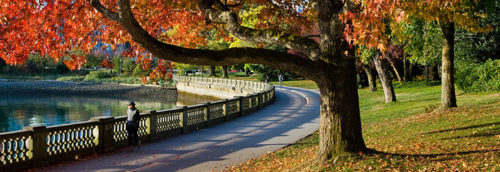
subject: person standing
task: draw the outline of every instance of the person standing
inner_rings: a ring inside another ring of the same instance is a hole
[[[138,132],[140,118],[140,114],[139,110],[135,107],[135,103],[132,101],[128,104],[127,117],[126,129],[128,134],[127,139],[128,137],[128,142],[129,146],[131,146],[135,144],[139,144],[140,147],[140,140],[139,140],[137,132]]]

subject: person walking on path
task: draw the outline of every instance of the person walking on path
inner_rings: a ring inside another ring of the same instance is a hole
[[[132,101],[128,104],[127,117],[126,129],[128,134],[127,139],[128,137],[128,142],[129,146],[133,146],[135,144],[139,144],[140,147],[140,141],[138,138],[138,134],[137,134],[139,126],[140,117],[140,113],[138,109],[135,107],[135,103]]]
[[[278,77],[279,82],[280,86],[281,87],[282,87],[283,77],[284,76],[280,73]]]

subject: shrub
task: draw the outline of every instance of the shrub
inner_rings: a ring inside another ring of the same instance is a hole
[[[111,78],[112,76],[109,72],[105,71],[92,71],[87,75],[86,75],[84,80],[82,81],[93,81],[97,82],[101,81],[105,79]]]
[[[458,86],[458,88],[466,92],[470,92],[493,91],[500,91],[500,60],[493,60],[489,59],[483,63],[475,64],[467,63],[456,65],[458,66],[456,74],[456,83]]]
[[[63,76],[65,77],[60,77],[55,80],[59,81],[81,81],[86,78],[84,77],[86,76]]]

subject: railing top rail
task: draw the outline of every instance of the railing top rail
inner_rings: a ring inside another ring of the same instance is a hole
[[[84,121],[82,122],[76,122],[72,123],[64,124],[49,126],[45,127],[49,130],[65,129],[70,128],[76,128],[76,127],[92,125],[98,124],[98,122],[96,121]]]
[[[174,109],[161,110],[155,112],[158,114],[170,113],[175,112],[173,113],[177,112],[181,112],[184,110],[181,108],[176,108]]]
[[[28,135],[32,133],[32,131],[26,130],[20,130],[16,131],[4,132],[0,133],[0,139],[8,137],[13,137],[17,136]]]

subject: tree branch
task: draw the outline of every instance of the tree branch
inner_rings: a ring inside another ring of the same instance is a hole
[[[130,0],[118,0],[118,21],[132,37],[134,41],[146,49],[155,56],[164,59],[176,62],[192,64],[221,66],[222,65],[229,65],[241,63],[251,63],[262,64],[282,70],[292,72],[297,74],[314,80],[318,78],[321,72],[316,69],[321,69],[327,64],[321,61],[314,62],[314,61],[287,53],[257,48],[234,48],[226,49],[221,51],[209,50],[190,49],[164,43],[151,36],[136,20],[130,8]]]
[[[91,0],[91,4],[93,7],[107,18],[114,21],[118,22],[119,17],[118,14],[108,9],[101,4],[99,0]]]
[[[229,11],[223,11],[217,10],[212,7],[214,0],[198,0],[198,5],[201,11],[206,15],[208,19],[212,20],[213,22],[226,24],[226,30],[232,34],[240,39],[251,42],[256,43],[267,43],[276,44],[291,49],[298,51],[306,55],[313,60],[318,60],[321,55],[319,45],[315,42],[307,37],[303,37],[284,32],[272,30],[258,30],[246,27],[244,27],[239,24],[237,15],[233,12]]]

